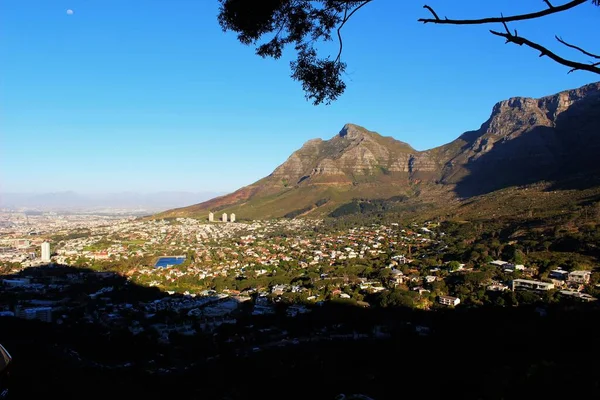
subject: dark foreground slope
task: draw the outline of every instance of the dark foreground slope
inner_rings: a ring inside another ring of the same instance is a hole
[[[133,335],[128,329],[127,321],[111,325],[100,322],[92,323],[83,315],[77,317],[77,312],[93,314],[94,303],[72,291],[62,303],[71,318],[63,317],[63,323],[45,323],[1,317],[0,341],[11,351],[15,361],[12,372],[11,399],[25,399],[50,397],[63,399],[80,398],[103,399],[109,398],[274,399],[333,399],[340,394],[362,393],[378,400],[414,397],[430,399],[443,397],[469,399],[574,398],[593,398],[600,388],[600,366],[596,361],[600,355],[598,309],[582,304],[565,304],[544,307],[544,315],[535,306],[445,310],[424,312],[401,309],[369,309],[330,305],[294,319],[277,316],[239,318],[237,324],[224,326],[216,331],[189,337],[172,335],[170,345],[160,344],[151,334]],[[57,274],[84,274],[83,285],[76,289],[91,292],[108,283],[116,289],[109,296],[114,307],[165,297],[155,289],[136,287],[117,276],[97,281],[94,272],[64,267]],[[300,339],[283,346],[268,346],[273,329],[282,329],[288,336]],[[341,326],[349,334],[333,336],[322,333],[332,326]],[[429,327],[429,334],[417,335],[415,326]],[[175,315],[162,315],[168,323],[179,323]],[[55,273],[41,269],[41,274]],[[3,294],[4,306],[9,298]]]

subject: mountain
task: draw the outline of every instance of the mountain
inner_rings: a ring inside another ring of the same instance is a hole
[[[349,204],[355,204],[357,199],[379,199],[400,203],[443,204],[489,193],[500,189],[543,181],[551,181],[559,188],[568,185],[599,185],[595,178],[600,175],[600,165],[596,159],[600,151],[600,83],[593,83],[580,88],[537,99],[518,97],[496,103],[489,118],[478,130],[466,132],[448,144],[425,151],[417,151],[408,144],[352,124],[346,124],[338,134],[329,140],[314,139],[307,142],[268,176],[233,193],[198,204],[162,213],[158,217],[181,216],[203,217],[210,211],[235,212],[239,218],[256,218],[308,216],[324,215]]]
[[[195,193],[187,192],[170,192],[166,191],[153,193],[139,193],[131,192],[96,194],[81,194],[71,191],[49,193],[0,193],[0,208],[19,209],[36,209],[44,211],[90,211],[100,209],[118,209],[159,211],[209,199],[222,193],[204,192]]]
[[[538,99],[516,97],[496,104],[489,119],[477,131],[467,132],[454,141],[433,151],[446,163],[442,171],[441,182],[447,184],[456,184],[456,193],[463,198],[483,194],[506,187],[532,183],[542,180],[547,180],[559,182],[577,175],[593,177],[600,168],[596,160],[597,154],[600,154],[600,83],[596,83]]]

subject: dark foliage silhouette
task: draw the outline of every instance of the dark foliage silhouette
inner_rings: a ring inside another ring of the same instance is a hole
[[[312,101],[316,105],[324,103],[329,104],[344,93],[346,86],[342,78],[347,66],[342,60],[343,44],[342,29],[352,16],[373,0],[356,1],[352,0],[269,0],[257,2],[252,0],[219,0],[221,5],[218,20],[223,30],[237,33],[239,41],[243,44],[256,46],[256,55],[280,59],[286,46],[293,46],[297,56],[296,60],[291,62],[292,78],[301,83],[307,99]],[[572,0],[557,6],[546,0],[546,6],[541,10],[531,13],[475,19],[458,19],[440,18],[435,10],[427,5],[423,6],[432,14],[432,18],[422,18],[418,20],[424,23],[461,25],[502,24],[503,31],[489,30],[492,34],[505,38],[507,43],[512,43],[538,51],[540,56],[545,56],[560,64],[570,67],[569,72],[580,70],[600,74],[600,55],[589,51],[567,41],[558,35],[554,38],[564,46],[578,51],[582,56],[594,60],[589,62],[580,61],[564,58],[546,47],[530,40],[509,29],[508,23],[543,18],[568,11],[576,7],[584,6],[589,0]],[[316,42],[338,40],[339,48],[337,55],[319,56],[315,48]],[[591,3],[598,6],[600,1],[592,0]]]

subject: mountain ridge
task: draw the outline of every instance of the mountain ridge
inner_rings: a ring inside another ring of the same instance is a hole
[[[600,82],[540,98],[514,97],[497,102],[492,108],[490,116],[478,129],[461,134],[454,141],[428,150],[418,151],[408,144],[349,122],[330,140],[311,139],[293,153],[269,175],[230,194],[191,206],[168,211],[157,216],[199,216],[210,211],[236,212],[238,217],[259,218],[281,217],[292,215],[323,215],[355,198],[432,198],[444,202],[486,194],[502,188],[544,181],[559,181],[574,174],[593,174],[600,171],[596,161],[596,154],[600,154]]]

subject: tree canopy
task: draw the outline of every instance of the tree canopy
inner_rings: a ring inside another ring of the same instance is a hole
[[[237,38],[242,44],[256,46],[256,54],[264,58],[269,57],[279,60],[285,47],[292,46],[296,53],[296,60],[290,63],[292,79],[301,83],[307,99],[318,105],[323,103],[329,104],[343,94],[346,88],[343,76],[346,69],[346,63],[342,61],[343,43],[342,29],[352,16],[374,0],[220,0],[218,20],[223,30],[237,33]],[[600,0],[572,0],[559,5],[552,4],[550,0],[543,0],[544,5],[539,11],[523,14],[504,15],[475,19],[451,19],[446,17],[440,18],[435,10],[427,5],[422,6],[431,14],[431,17],[418,19],[421,23],[464,25],[497,24],[502,26],[502,30],[490,30],[491,34],[504,38],[507,42],[530,48],[538,52],[540,57],[544,56],[569,68],[568,72],[583,71],[600,74],[600,56],[556,36],[556,40],[566,47],[577,50],[581,55],[594,60],[588,63],[565,58],[543,46],[520,35],[516,30],[510,31],[509,22],[537,19],[564,12],[589,2],[600,7]],[[340,46],[336,55],[319,55],[315,46],[318,42],[337,40]]]

